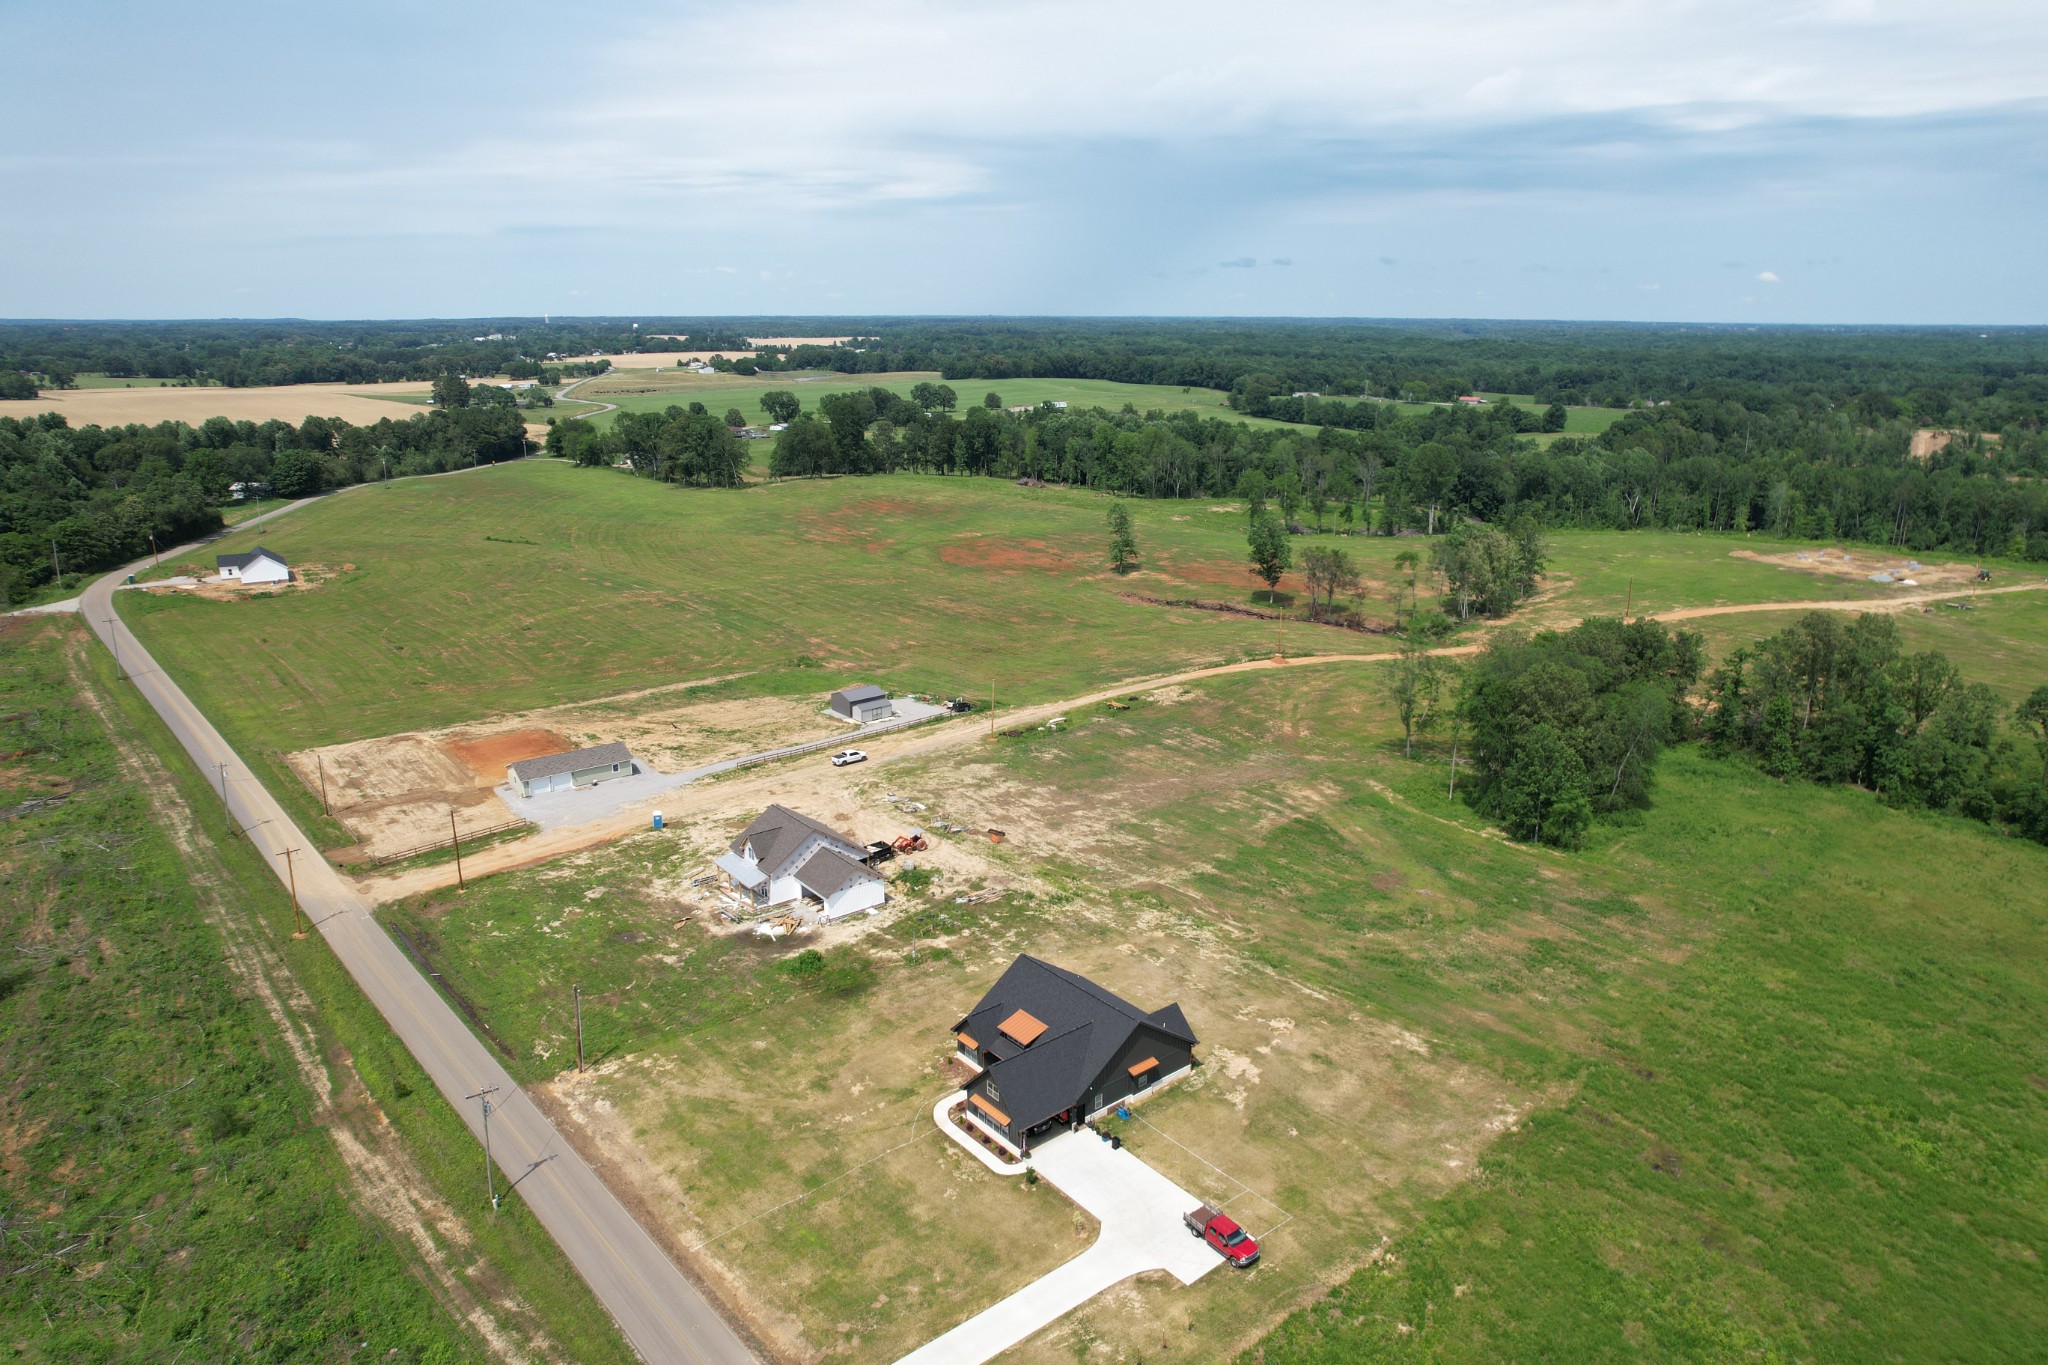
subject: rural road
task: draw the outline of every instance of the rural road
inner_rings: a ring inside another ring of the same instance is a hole
[[[756,795],[759,803],[780,799],[775,789],[787,767],[777,764],[748,782],[678,786],[586,823],[560,826],[508,843],[494,845],[463,857],[464,874],[475,877],[531,866],[589,848],[648,827],[650,811],[659,805],[671,827],[703,809],[732,804],[748,791]],[[1155,689],[1243,672],[1390,661],[1400,656],[1394,650],[1365,653],[1331,653],[1218,665],[1126,681],[1088,694],[1002,714],[1004,728],[1037,725],[1073,709]],[[1812,610],[1841,611],[1894,611],[1963,597],[2048,589],[2048,581],[1988,588],[1929,591],[1887,598],[1857,598],[1716,605],[1637,613],[1637,618],[1671,623],[1725,615]],[[987,715],[929,722],[904,735],[862,741],[876,765],[975,742],[986,736]],[[415,868],[388,877],[359,879],[355,887],[369,902],[380,905],[455,884],[454,867],[444,863]],[[1472,656],[1484,647],[1478,643],[1435,648],[1428,652],[1439,657]]]
[[[295,873],[299,902],[346,969],[471,1129],[481,1137],[481,1106],[467,1097],[495,1087],[491,1144],[502,1188],[512,1185],[618,1323],[630,1345],[651,1365],[741,1365],[756,1359],[743,1341],[671,1261],[375,921],[370,903],[341,879],[211,725],[113,612],[113,589],[124,574],[148,565],[146,560],[97,579],[82,596],[82,609],[92,630],[113,649],[129,678],[209,779],[223,781],[229,812],[280,877]]]

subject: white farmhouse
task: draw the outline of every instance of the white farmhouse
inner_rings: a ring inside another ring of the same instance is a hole
[[[281,583],[291,581],[292,574],[288,564],[282,556],[259,546],[250,552],[216,556],[218,579],[251,584]]]
[[[731,886],[759,910],[792,902],[814,902],[819,918],[828,922],[881,904],[886,893],[883,878],[865,863],[865,850],[831,828],[778,804],[772,805],[734,840],[729,850],[714,861]]]

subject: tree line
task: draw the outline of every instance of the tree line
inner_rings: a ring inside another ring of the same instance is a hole
[[[523,425],[516,410],[495,407],[430,413],[363,426],[314,415],[298,425],[210,418],[196,427],[185,423],[72,428],[59,413],[24,419],[0,416],[0,602],[19,601],[62,574],[67,585],[79,574],[114,567],[161,547],[217,529],[235,483],[258,487],[282,497],[300,497],[368,480],[438,472],[519,458],[527,449]]]

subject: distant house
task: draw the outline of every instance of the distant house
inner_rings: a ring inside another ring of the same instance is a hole
[[[241,501],[269,496],[271,489],[267,483],[255,481],[237,481],[229,485],[229,493],[231,501]]]
[[[1474,395],[1459,396],[1458,401],[1465,404],[1477,406],[1486,404],[1488,400],[1482,396]]]
[[[864,684],[839,690],[831,695],[830,706],[833,713],[843,718],[862,723],[892,718],[895,714],[893,705],[887,693],[877,686]]]
[[[975,1073],[964,1088],[967,1117],[1012,1152],[1027,1153],[1033,1139],[1147,1095],[1190,1071],[1197,1040],[1177,1003],[1147,1012],[1077,974],[1021,954],[975,1007],[952,1027],[957,1058]]]
[[[815,902],[820,918],[829,921],[882,904],[885,894],[885,881],[864,862],[865,850],[836,830],[779,804],[769,806],[714,862],[730,886],[758,909],[797,902]]]
[[[216,562],[218,578],[225,580],[254,584],[287,582],[291,580],[292,574],[288,564],[282,556],[259,546],[250,552],[217,556]]]
[[[508,765],[508,776],[511,784],[521,796],[530,797],[553,791],[590,786],[614,778],[632,775],[635,765],[626,744],[615,742],[588,748],[521,760]]]

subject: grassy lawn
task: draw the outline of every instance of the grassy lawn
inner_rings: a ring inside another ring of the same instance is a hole
[[[100,373],[82,373],[75,376],[75,387],[82,389],[135,387],[133,388],[174,386],[179,382],[171,379],[134,376],[117,378]]]
[[[493,1221],[479,1216],[473,1142],[317,940],[289,940],[290,911],[274,880],[246,850],[200,820],[201,840],[183,855],[116,751],[140,752],[168,738],[73,620],[0,624],[0,746],[11,752],[0,772],[0,850],[11,961],[0,976],[0,1122],[8,1133],[0,1183],[8,1230],[0,1319],[17,1358],[36,1361],[214,1359],[447,1361],[496,1358],[472,1324],[492,1320],[500,1343],[552,1359],[556,1342],[580,1359],[625,1360],[610,1324],[515,1200]],[[377,1154],[428,1212],[359,1194],[329,1126]],[[253,969],[293,1012],[291,1048],[251,988]],[[79,656],[113,730],[82,700],[68,663]],[[307,1046],[335,1097],[316,1097],[294,1059]],[[173,775],[178,800],[205,795],[189,767]],[[434,1273],[426,1269],[413,1220],[432,1228]]]

